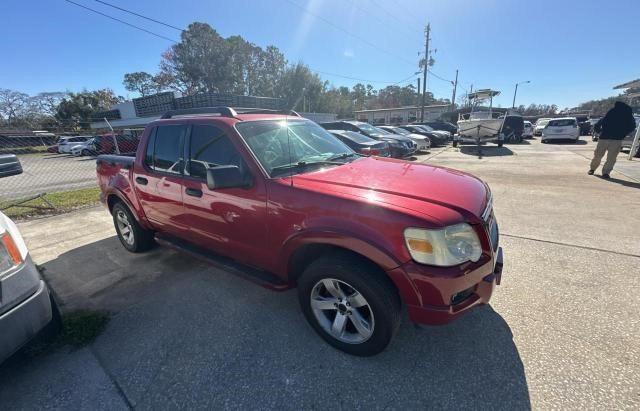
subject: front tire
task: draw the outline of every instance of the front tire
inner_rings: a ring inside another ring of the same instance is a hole
[[[139,253],[148,250],[153,246],[154,242],[153,232],[145,229],[138,223],[129,209],[123,202],[117,202],[112,209],[112,214],[115,228],[119,239],[123,246],[129,251],[133,253]]]
[[[310,325],[324,340],[337,349],[356,356],[370,356],[378,354],[386,348],[399,328],[401,308],[400,299],[392,283],[378,267],[357,257],[344,254],[335,254],[320,258],[309,265],[298,281],[298,294],[302,311]]]

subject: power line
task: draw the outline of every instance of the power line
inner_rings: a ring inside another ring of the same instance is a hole
[[[123,8],[101,0],[93,0],[102,4],[133,15],[153,22],[176,30],[181,32],[185,29],[180,28],[164,22],[148,17],[137,13]]]
[[[360,6],[357,2],[357,0],[351,0],[351,2],[352,6],[361,11],[367,14],[376,20],[384,27],[390,31],[392,31],[392,29],[384,20],[373,13],[372,13],[367,9]],[[409,28],[408,30],[403,24],[401,27],[409,32]],[[414,33],[412,32],[412,34],[416,34]]]
[[[408,21],[409,20],[402,21],[397,17],[386,9],[380,4],[376,1],[374,0],[370,0],[371,2],[381,10],[391,17],[395,20],[402,24],[412,24],[413,26],[413,23]]]
[[[129,23],[114,17],[90,8],[74,2],[70,0],[64,0],[75,5],[126,25],[159,37],[172,42],[177,43],[178,41],[163,36],[145,29]],[[309,67],[310,70],[318,73],[341,78],[358,81],[361,81],[369,83],[379,83],[395,85],[405,81],[413,75],[405,79],[396,82],[388,81],[382,81],[365,79],[316,70]],[[93,0],[95,1],[136,16],[183,32],[184,30],[165,22],[160,21],[131,11],[108,3],[100,0]]]
[[[297,7],[306,13],[324,22],[337,30],[341,31],[349,36],[354,38],[384,53],[408,63],[408,64],[415,65],[415,62],[410,61],[390,51],[381,48],[374,43],[366,39],[347,30],[342,27],[337,25],[331,21],[301,5],[291,0],[285,0],[293,5]]]
[[[121,23],[128,26],[147,33],[162,39],[175,43],[179,42],[178,41],[154,32],[148,30],[125,21],[109,15],[88,7],[75,2],[71,0],[64,0],[67,2],[97,14],[102,15],[102,16]]]
[[[436,74],[429,69],[428,71],[429,73],[430,74],[436,78],[449,83],[453,84],[453,81],[451,80],[446,79]]]

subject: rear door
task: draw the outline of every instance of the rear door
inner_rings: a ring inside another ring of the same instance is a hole
[[[188,159],[185,172],[183,200],[186,214],[186,221],[190,229],[192,240],[213,251],[254,266],[265,267],[270,259],[267,244],[266,188],[262,176],[253,176],[241,154],[242,145],[234,143],[225,130],[210,124],[193,124],[185,151],[185,155]],[[239,166],[252,186],[245,188],[230,188],[211,190],[206,185],[207,168],[227,165]],[[229,133],[234,133],[230,128]]]
[[[188,237],[188,231],[185,219],[183,204],[183,186],[184,166],[183,149],[188,127],[187,125],[176,124],[157,126],[152,130],[146,147],[144,163],[144,169],[134,171],[133,180],[139,200],[147,217],[156,230],[183,238]]]

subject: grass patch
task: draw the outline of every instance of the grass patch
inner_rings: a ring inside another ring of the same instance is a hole
[[[16,147],[8,147],[0,148],[0,154],[27,154],[46,153],[48,146],[37,145],[39,146]]]
[[[34,209],[23,206],[31,206],[48,207],[48,204],[41,198],[34,199],[20,205],[12,206],[21,200],[16,200],[0,201],[0,210],[9,217],[13,219],[25,219],[34,216],[50,215],[64,213],[79,208],[91,205],[97,204],[99,201],[100,188],[96,187],[80,189],[47,194],[43,197],[56,208],[54,209]]]

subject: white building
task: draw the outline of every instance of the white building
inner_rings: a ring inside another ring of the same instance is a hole
[[[378,125],[389,124],[405,124],[414,122],[420,120],[421,110],[420,106],[408,106],[404,107],[379,109],[363,110],[354,111],[356,120]],[[451,106],[447,104],[443,105],[433,105],[424,107],[424,120],[427,121],[436,119],[449,110]]]

